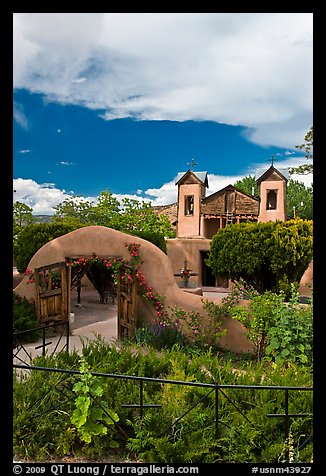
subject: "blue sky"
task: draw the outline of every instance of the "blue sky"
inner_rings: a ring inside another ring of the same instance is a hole
[[[80,195],[94,201],[102,190],[109,189],[120,199],[124,196],[149,200],[154,204],[167,204],[175,201],[177,191],[173,181],[179,171],[186,171],[192,158],[198,163],[194,170],[209,172],[209,194],[246,175],[253,174],[258,167],[270,165],[269,160],[274,153],[278,167],[297,165],[303,162],[303,154],[295,150],[312,124],[312,14],[81,14],[29,14],[14,14],[14,190],[14,198],[30,205],[36,214],[51,214],[55,205],[69,196]],[[303,177],[306,184],[311,183],[312,177]]]

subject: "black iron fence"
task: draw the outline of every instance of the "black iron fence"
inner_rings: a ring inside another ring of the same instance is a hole
[[[229,426],[219,417],[219,403],[221,398],[225,398],[250,425],[254,428],[256,427],[250,420],[237,403],[232,400],[225,390],[229,389],[236,390],[268,391],[284,392],[284,413],[277,413],[267,414],[266,417],[283,419],[284,436],[285,442],[289,442],[290,421],[295,418],[303,418],[312,417],[312,413],[289,413],[289,396],[290,392],[313,392],[313,387],[280,386],[260,385],[244,385],[212,383],[207,383],[188,381],[184,381],[138,376],[114,374],[95,372],[91,372],[91,376],[113,379],[131,380],[139,383],[139,401],[121,405],[122,407],[138,409],[140,418],[143,418],[145,410],[149,408],[159,408],[163,406],[159,404],[148,404],[144,403],[144,384],[151,382],[157,383],[165,385],[170,384],[174,385],[198,387],[207,389],[207,393],[198,400],[170,425],[157,435],[158,438],[168,434],[172,429],[184,417],[212,394],[214,399],[215,418],[206,428],[210,426],[214,427],[215,437],[219,438],[219,425]],[[12,366],[17,369],[24,369],[30,371],[39,371],[60,373],[66,375],[80,375],[83,373],[78,370],[33,366],[18,364]],[[299,451],[313,440],[310,434],[302,444],[296,446]],[[262,433],[261,437],[267,441],[267,439]],[[286,457],[289,458],[288,450],[286,450]],[[95,396],[90,395],[93,400]],[[71,399],[76,397],[74,395]],[[124,436],[126,435],[123,430]],[[68,343],[67,348],[69,349]]]
[[[41,339],[41,343],[35,346],[34,350],[42,349],[41,355],[45,357],[47,347],[54,343],[50,339],[56,336],[57,341],[50,355],[53,355],[58,352],[65,351],[69,353],[70,320],[63,321],[60,321],[31,329],[14,333],[13,336],[13,358],[27,365],[26,359],[27,357],[30,363],[35,356],[25,348],[30,344],[30,335],[37,339]],[[51,331],[55,331],[55,335],[49,336]]]

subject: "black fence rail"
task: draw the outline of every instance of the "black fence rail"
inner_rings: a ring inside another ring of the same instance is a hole
[[[284,439],[287,444],[289,441],[290,423],[293,418],[305,418],[312,417],[312,413],[289,413],[289,392],[313,392],[313,387],[254,385],[220,384],[219,382],[210,383],[174,380],[130,375],[125,375],[96,372],[91,372],[91,376],[113,379],[131,380],[139,383],[139,398],[138,402],[120,405],[121,407],[139,409],[139,415],[142,420],[145,410],[149,408],[162,408],[161,404],[148,404],[144,403],[144,383],[152,382],[164,385],[170,384],[175,385],[197,387],[207,389],[207,393],[198,400],[170,425],[166,428],[157,436],[158,438],[168,434],[188,413],[192,411],[213,393],[214,403],[215,418],[209,425],[205,425],[205,429],[211,426],[214,428],[215,437],[219,438],[219,425],[229,426],[219,418],[219,403],[221,398],[225,398],[252,427],[258,429],[249,419],[243,411],[230,397],[225,390],[229,389],[236,390],[269,391],[284,392],[284,413],[277,413],[267,414],[266,417],[271,418],[281,418],[284,422]],[[13,367],[17,369],[24,369],[30,371],[39,371],[60,373],[65,376],[74,375],[83,375],[79,370],[43,367],[41,366],[28,366],[14,363]],[[305,446],[312,441],[312,435],[307,437],[301,445],[297,445],[297,449],[300,450]],[[289,450],[286,450],[286,458],[289,459]],[[261,437],[267,441],[267,439],[262,433]],[[121,430],[125,438],[129,437]],[[89,396],[95,401],[94,396]]]
[[[17,332],[13,334],[13,359],[16,359],[24,364],[28,364],[25,359],[28,358],[30,364],[34,356],[26,349],[26,344],[33,344],[30,341],[29,336],[36,336],[37,340],[41,339],[41,343],[33,348],[36,350],[42,349],[41,355],[45,357],[47,347],[54,343],[50,339],[55,336],[48,336],[50,330],[54,330],[56,332],[55,337],[59,337],[51,354],[52,357],[57,352],[65,351],[69,353],[70,320],[66,320],[64,321],[59,321],[54,323],[41,326],[23,331]]]

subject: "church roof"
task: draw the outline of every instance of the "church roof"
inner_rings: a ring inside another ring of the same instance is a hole
[[[205,171],[199,172],[191,170],[186,171],[188,172],[179,172],[177,175],[175,185],[177,185],[186,174],[191,173],[188,175],[192,174],[197,177],[197,179],[201,181],[207,188],[208,186],[207,172]]]
[[[288,168],[282,168],[276,169],[272,164],[267,170],[264,168],[258,168],[256,171],[256,181],[259,185],[259,183],[267,178],[273,172],[277,174],[283,179],[288,182],[289,177],[289,173]]]
[[[206,197],[202,199],[202,203],[205,203],[211,201],[209,200],[216,197],[219,195],[221,195],[228,191],[235,191],[242,194],[242,195],[246,196],[255,201],[259,201],[259,198],[255,196],[248,194],[242,190],[230,184]]]

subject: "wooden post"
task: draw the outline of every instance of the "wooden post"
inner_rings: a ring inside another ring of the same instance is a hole
[[[219,220],[219,228],[223,228],[223,219],[222,215],[220,215]]]
[[[118,330],[118,338],[120,341],[122,337],[121,332],[120,315],[121,317],[121,268],[118,269],[117,289],[117,312],[118,320],[117,324]]]
[[[67,307],[68,319],[70,318],[71,306],[71,266],[69,265],[70,266],[66,266],[67,284]]]
[[[40,307],[39,285],[39,273],[37,267],[34,271],[35,292],[35,303],[36,309],[37,319],[40,323],[41,316]]]
[[[133,269],[132,276],[131,299],[132,301],[132,335],[128,337],[134,337],[135,335],[136,328],[137,322],[137,283],[135,274],[137,273]]]
[[[65,320],[69,318],[68,309],[68,304],[67,297],[68,299],[67,292],[67,278],[66,267],[65,265],[61,267],[61,290],[62,294],[61,309],[61,320]]]

